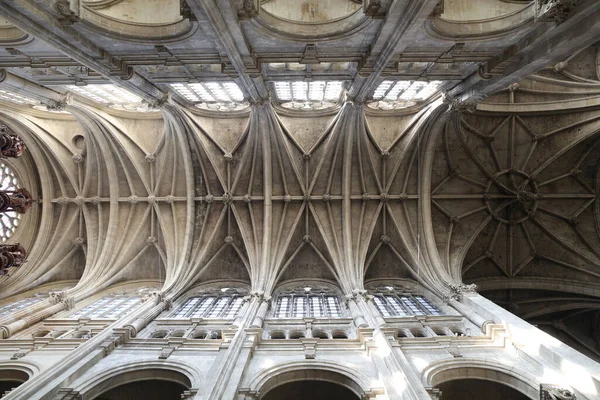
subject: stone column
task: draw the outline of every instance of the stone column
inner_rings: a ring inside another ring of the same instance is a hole
[[[234,320],[230,328],[239,327],[242,325],[249,306],[251,297],[246,295],[243,299],[243,304],[238,313],[238,315]]]
[[[262,325],[268,309],[270,297],[261,292],[253,292],[248,296],[249,302],[239,330],[235,334],[226,348],[222,347],[207,377],[205,386],[196,396],[194,400],[235,399],[238,383],[250,359],[254,347],[259,339]],[[252,320],[250,328],[243,328],[249,325]]]
[[[72,308],[74,303],[73,299],[67,299],[63,291],[59,293],[52,293],[50,300],[53,304],[49,306],[46,304],[44,308],[37,310],[12,321],[12,322],[6,324],[0,325],[0,333],[4,339],[8,338],[16,333],[61,311]]]
[[[45,400],[51,398],[52,393],[58,393],[59,388],[67,386],[83,374],[101,359],[111,353],[120,338],[114,335],[114,329],[105,329],[73,350],[58,364],[37,374],[34,378],[24,383],[9,393],[3,400]],[[112,325],[116,329],[121,327],[129,321],[134,321],[141,315],[145,315],[153,305],[149,304],[144,304],[137,309]],[[56,304],[57,308],[65,305]]]
[[[159,315],[165,310],[170,309],[171,301],[163,299],[161,294],[155,293],[157,294],[153,294],[155,305],[151,308],[144,314],[139,317],[131,323],[124,326],[124,328],[129,329],[131,337],[136,337],[139,332],[144,328]]]
[[[373,296],[368,296],[367,299],[367,304],[369,308],[369,310],[372,316],[373,316],[379,327],[384,327],[386,326],[386,322],[374,303]]]
[[[353,319],[354,323],[357,328],[365,328],[369,327],[369,326],[362,313],[356,301],[357,295],[356,291],[352,294],[346,296],[346,303]]]
[[[476,285],[470,285],[460,284],[460,285],[451,285],[451,293],[448,299],[448,304],[480,328],[485,334],[486,327],[489,323],[493,323],[493,321],[489,319],[485,319],[472,309],[468,307],[461,301],[465,295],[476,294]]]
[[[258,298],[260,302],[258,310],[255,315],[251,325],[249,326],[252,328],[262,328],[268,309],[269,309],[271,297],[264,295],[259,295]]]

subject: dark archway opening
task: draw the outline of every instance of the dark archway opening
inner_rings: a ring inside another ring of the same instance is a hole
[[[10,391],[16,388],[22,384],[24,382],[20,381],[7,380],[3,380],[1,381],[0,382],[0,397],[4,396],[5,393]]]
[[[436,387],[442,390],[443,400],[479,400],[483,399],[490,400],[529,400],[529,397],[506,385],[491,381],[474,379],[460,379],[442,383]]]
[[[312,380],[305,380],[303,381],[297,381],[284,384],[273,389],[266,393],[262,400],[303,400],[307,399],[316,400],[360,400],[355,393],[343,386],[329,382]]]
[[[95,398],[95,400],[181,400],[181,395],[187,388],[179,383],[169,381],[155,380],[146,380],[128,383],[115,387]]]
[[[0,370],[0,397],[3,397],[5,393],[10,391],[16,388],[22,384],[29,379],[29,375],[23,371],[15,370]]]

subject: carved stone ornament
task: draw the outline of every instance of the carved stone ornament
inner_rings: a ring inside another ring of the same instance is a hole
[[[31,349],[19,349],[19,351],[15,352],[11,357],[10,359],[13,360],[17,360],[23,357],[33,350]]]
[[[67,104],[67,102],[66,98],[57,101],[53,100],[45,101],[46,109],[49,111],[53,111],[57,112],[60,111],[64,111]]]
[[[540,384],[540,400],[576,400],[576,396],[572,389],[560,385],[546,384]]]
[[[579,2],[579,0],[535,0],[535,20],[539,22],[552,22],[561,23],[565,21],[569,16]]]
[[[11,157],[14,158],[18,157],[22,155],[26,147],[22,140],[7,127],[6,125],[0,124],[0,157],[5,158]]]
[[[462,283],[458,284],[451,284],[450,287],[451,292],[448,297],[450,299],[454,299],[460,301],[465,293],[476,293],[477,289],[477,285],[473,284],[467,284]]]
[[[12,190],[0,191],[0,214],[9,211],[14,211],[21,214],[25,214],[31,206],[34,201],[30,194],[27,190],[23,188],[18,188],[20,189]]]
[[[25,261],[27,253],[23,246],[19,242],[14,244],[4,244],[0,245],[0,275],[4,275],[8,274],[8,268],[21,266]]]
[[[60,24],[64,26],[72,25],[74,23],[80,21],[80,17],[71,9],[69,0],[57,0],[54,5],[54,8],[57,13],[57,17]]]

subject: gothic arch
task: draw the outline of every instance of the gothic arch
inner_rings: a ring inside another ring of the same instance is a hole
[[[175,361],[165,360],[158,361],[152,360],[145,360],[126,364],[122,364],[115,368],[111,369],[107,372],[94,375],[92,378],[79,385],[75,386],[74,389],[79,392],[84,400],[90,400],[107,391],[123,384],[140,381],[154,379],[158,379],[178,383],[189,389],[193,387],[198,387],[202,378],[200,373],[184,363]]]
[[[520,392],[534,400],[539,397],[538,383],[536,379],[527,372],[515,369],[513,366],[504,365],[500,362],[496,361],[493,363],[473,358],[463,358],[459,360],[452,360],[433,363],[423,371],[422,380],[426,387],[434,387],[447,381],[461,379],[476,379],[493,381],[510,387]]]
[[[337,384],[347,388],[361,398],[375,398],[376,395],[384,393],[383,388],[374,388],[369,385],[370,380],[365,376],[359,372],[343,365],[329,361],[313,362],[296,361],[294,362],[284,363],[262,371],[251,380],[249,385],[245,388],[240,389],[239,393],[248,393],[253,395],[257,398],[261,398],[269,391],[283,384],[301,380],[317,380],[329,382]]]

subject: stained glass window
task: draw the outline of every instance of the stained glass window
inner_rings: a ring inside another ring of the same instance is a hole
[[[20,214],[15,211],[6,211],[0,215],[0,241],[3,243],[7,241],[14,233],[20,222]],[[14,173],[10,167],[4,163],[0,161],[0,191],[13,191],[19,188],[19,183]]]

